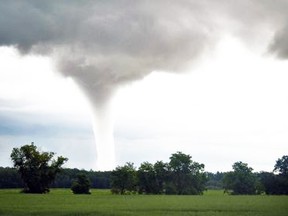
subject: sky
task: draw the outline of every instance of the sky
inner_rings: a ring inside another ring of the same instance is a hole
[[[66,167],[99,170],[111,169],[126,162],[134,162],[137,167],[144,161],[154,162],[158,160],[169,161],[170,154],[180,151],[191,155],[193,160],[205,164],[205,171],[231,171],[233,162],[244,161],[256,171],[272,171],[276,160],[288,153],[288,30],[287,1],[243,1],[231,4],[228,0],[214,1],[210,0],[200,1],[132,1],[50,1],[41,5],[34,0],[8,2],[0,0],[0,166],[12,166],[9,156],[13,148],[33,142],[43,151],[52,151],[69,158]]]

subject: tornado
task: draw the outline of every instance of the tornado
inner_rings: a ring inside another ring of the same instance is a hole
[[[256,0],[252,2],[247,0],[230,3],[224,0],[217,1],[209,0],[160,0],[154,1],[138,0],[111,0],[107,1],[97,0],[60,0],[39,1],[35,0],[0,0],[0,46],[14,46],[24,55],[42,55],[49,56],[53,61],[58,72],[65,77],[72,78],[90,101],[97,154],[97,170],[109,170],[115,168],[115,150],[113,134],[113,96],[118,88],[131,82],[141,79],[154,71],[162,71],[176,73],[180,73],[189,69],[199,59],[204,55],[207,50],[211,51],[220,39],[227,34],[237,37],[245,42],[256,41],[255,37],[268,30],[273,33],[267,51],[281,58],[287,58],[287,12],[288,6],[286,0],[278,0],[276,4],[266,1]]]

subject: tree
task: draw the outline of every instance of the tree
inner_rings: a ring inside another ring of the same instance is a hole
[[[274,165],[274,170],[272,171],[277,172],[279,172],[279,174],[284,176],[288,177],[288,155],[284,155],[284,156],[281,157],[283,158],[279,158],[276,162],[275,167]]]
[[[164,193],[165,189],[165,183],[168,179],[169,173],[169,166],[168,164],[163,162],[164,161],[157,161],[154,165],[154,169],[155,173],[157,188],[157,194],[161,194]]]
[[[159,192],[158,183],[156,177],[156,172],[155,172],[153,164],[152,164],[148,162],[145,162],[141,164],[138,170],[138,180],[139,188],[138,190],[140,194],[144,193],[149,194],[158,194]]]
[[[91,194],[90,191],[90,186],[91,184],[88,178],[85,174],[81,173],[83,174],[78,174],[77,176],[77,180],[72,183],[71,190],[72,190],[74,194]]]
[[[285,155],[283,156],[277,160],[273,171],[279,172],[279,176],[278,174],[276,177],[278,192],[277,194],[283,194],[288,195],[288,155]]]
[[[117,194],[124,194],[128,192],[130,193],[132,192],[133,193],[137,191],[137,173],[136,168],[135,168],[133,163],[129,163],[129,162],[123,166],[119,166],[114,170],[112,171],[111,176],[111,189],[112,193]]]
[[[14,166],[18,171],[20,173],[21,177],[25,184],[24,192],[31,193],[45,193],[49,192],[49,187],[61,169],[61,167],[68,159],[61,156],[56,159],[57,160],[53,159],[55,153],[51,152],[39,152],[33,142],[31,145],[25,145],[20,148],[13,148],[12,152],[10,156],[13,162]]]
[[[191,160],[192,157],[181,152],[173,153],[170,159],[169,165],[170,171],[170,181],[166,190],[168,190],[168,193],[175,193],[180,195],[185,194],[202,194],[205,188],[206,178],[204,171],[204,164],[200,164]]]
[[[278,185],[279,185],[278,180],[277,182],[277,177],[274,173],[270,172],[260,172],[259,175],[260,181],[264,188],[265,193],[268,195],[273,195],[280,194],[281,190],[278,189],[280,189]]]
[[[226,173],[224,177],[223,182],[224,188],[226,192],[230,190],[233,190],[232,194],[256,194],[257,190],[257,179],[255,175],[252,173],[253,169],[247,166],[249,165],[240,161],[233,164],[233,167],[232,165],[234,171]]]

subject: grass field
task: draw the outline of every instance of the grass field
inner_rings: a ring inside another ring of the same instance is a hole
[[[222,191],[208,191],[202,196],[147,195],[127,195],[123,196],[117,195],[111,195],[109,191],[101,190],[92,190],[92,195],[73,195],[69,189],[52,189],[49,194],[23,194],[14,189],[12,190],[0,190],[0,215],[35,215],[77,215],[81,216],[88,215],[102,215],[106,216],[111,215],[146,215],[150,216],[157,215],[173,215],[222,216],[244,215],[263,216],[288,216],[288,196],[234,196],[224,195]]]

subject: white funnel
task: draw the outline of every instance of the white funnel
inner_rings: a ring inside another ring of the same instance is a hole
[[[115,167],[115,150],[113,132],[113,119],[111,109],[111,105],[112,104],[108,103],[103,105],[95,107],[92,107],[94,116],[93,119],[93,129],[95,137],[96,145],[96,149],[97,153],[96,157],[96,170],[103,171],[110,171],[114,169]]]

